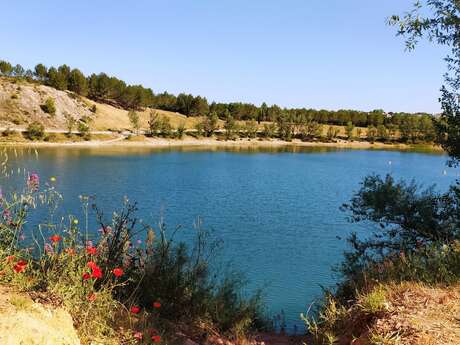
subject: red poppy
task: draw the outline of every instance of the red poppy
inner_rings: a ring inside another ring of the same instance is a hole
[[[49,238],[51,242],[52,240],[53,244],[57,244],[58,242],[62,240],[62,237],[58,235],[54,234],[56,235],[54,235]]]
[[[88,300],[88,301],[92,302],[96,300],[96,296],[97,297],[95,293],[90,294],[87,298]]]
[[[82,276],[83,280],[87,280],[91,278],[91,275],[88,273],[84,273]]]
[[[13,255],[9,255],[11,256],[7,256],[6,259],[7,262],[11,262],[15,260],[15,256]]]
[[[153,337],[151,338],[154,343],[157,343],[161,341],[161,336],[157,335],[153,335],[155,336],[151,336]]]
[[[86,247],[86,252],[91,255],[96,255],[97,253],[97,248],[93,246],[90,246]]]
[[[27,262],[23,260],[19,260],[13,267],[14,271],[18,273],[24,272],[26,268],[27,264]]]
[[[92,277],[98,279],[102,278],[102,270],[97,266],[96,266],[92,268]]]
[[[122,268],[116,268],[114,269],[113,270],[113,274],[117,277],[119,277],[123,275],[123,273],[124,273]]]
[[[132,306],[130,309],[130,312],[134,314],[138,314],[140,311],[141,310],[140,307],[136,306]]]
[[[159,309],[161,307],[161,303],[159,302],[154,302],[153,305],[154,308]]]
[[[141,332],[135,332],[133,336],[135,339],[139,340],[139,341],[143,339],[143,333]]]
[[[92,269],[95,267],[97,267],[97,265],[94,261],[90,261],[87,263],[87,267],[91,268]]]

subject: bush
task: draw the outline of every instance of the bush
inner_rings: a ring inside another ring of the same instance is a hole
[[[56,112],[56,108],[54,99],[50,98],[47,98],[44,104],[40,106],[42,110],[46,113],[50,114],[50,115],[54,116]]]
[[[28,125],[26,133],[25,133],[27,138],[31,140],[41,140],[44,138],[45,132],[45,128],[43,124],[39,122],[35,121]]]
[[[176,131],[176,138],[181,139],[184,137],[186,130],[185,124],[184,123],[180,123]]]

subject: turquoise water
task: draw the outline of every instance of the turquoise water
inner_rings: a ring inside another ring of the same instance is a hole
[[[173,150],[127,149],[59,149],[40,149],[38,157],[29,150],[20,151],[16,158],[10,154],[13,164],[39,173],[43,180],[51,176],[57,176],[57,187],[65,195],[64,208],[73,213],[78,213],[79,194],[97,195],[98,204],[108,212],[120,206],[124,196],[139,203],[139,214],[144,220],[156,224],[162,216],[170,229],[182,224],[184,240],[190,238],[197,217],[201,217],[206,228],[213,229],[216,237],[223,240],[222,258],[232,262],[232,266],[244,272],[249,282],[247,289],[263,288],[268,311],[272,316],[284,312],[289,329],[300,325],[299,314],[305,311],[308,305],[321,295],[321,286],[331,287],[337,279],[330,268],[339,262],[346,244],[343,238],[352,231],[365,232],[366,227],[347,223],[345,215],[338,208],[350,198],[364,176],[371,173],[385,174],[392,172],[397,178],[414,179],[428,186],[435,183],[440,190],[445,190],[456,177],[456,170],[445,168],[445,155],[408,152],[352,150],[283,148],[275,150],[221,150],[177,148]]]

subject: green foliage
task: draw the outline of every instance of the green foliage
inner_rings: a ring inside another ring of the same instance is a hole
[[[9,62],[2,60],[0,62],[0,74],[4,76],[10,76],[12,73],[13,69],[12,65]]]
[[[40,106],[43,111],[53,116],[56,114],[56,107],[55,102],[53,98],[47,98],[45,102],[45,103]]]
[[[204,118],[199,129],[197,128],[198,132],[202,131],[203,135],[207,137],[211,137],[219,127],[218,126],[218,118],[217,114],[213,112]]]
[[[82,118],[79,122],[77,128],[78,131],[80,136],[84,138],[86,140],[90,140],[91,138],[90,126],[89,125],[90,119],[88,118]]]
[[[134,132],[136,133],[139,131],[140,127],[140,120],[139,115],[136,111],[132,110],[131,109],[128,113],[128,117]]]
[[[272,123],[268,124],[264,124],[263,130],[262,132],[262,136],[266,138],[270,138],[275,137],[275,136],[277,132],[277,127],[275,123]]]
[[[376,127],[372,126],[369,126],[367,129],[367,139],[372,143],[376,140],[378,132]]]
[[[389,136],[387,128],[383,125],[379,125],[377,128],[377,136],[379,140],[383,141],[387,141],[389,138]]]
[[[72,134],[72,132],[76,124],[76,120],[69,114],[65,114],[66,127],[68,132],[67,133],[68,135]]]
[[[346,135],[349,141],[353,139],[353,132],[355,127],[351,121],[348,121],[345,129],[346,131]]]
[[[159,113],[156,111],[152,110],[151,112],[150,110],[150,117],[148,122],[149,130],[149,135],[154,137],[159,135],[161,127],[161,121]]]
[[[77,69],[73,69],[70,73],[68,77],[68,90],[72,91],[80,95],[85,96],[87,95],[88,91],[88,85],[86,77],[85,77],[81,71]]]
[[[251,121],[246,121],[242,127],[241,130],[242,136],[249,138],[256,138],[258,129],[257,122],[253,120]]]
[[[328,140],[333,140],[338,136],[339,130],[338,128],[331,126],[330,125],[327,132],[327,136]]]
[[[229,117],[227,117],[224,125],[225,137],[226,140],[234,140],[237,135],[237,133],[238,127],[234,118],[230,115],[227,116]]]
[[[176,130],[176,138],[178,139],[182,139],[184,137],[186,130],[185,123],[181,122],[183,123],[180,123]]]
[[[39,122],[35,121],[35,122],[30,123],[27,128],[26,135],[27,138],[31,140],[41,140],[44,138],[45,132],[45,128],[43,124]]]

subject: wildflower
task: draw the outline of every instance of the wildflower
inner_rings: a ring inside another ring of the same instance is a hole
[[[161,303],[159,302],[154,302],[153,305],[153,307],[157,309],[161,308]]]
[[[155,335],[151,337],[152,341],[155,343],[157,343],[161,341],[161,336],[157,335]]]
[[[65,251],[69,256],[71,256],[75,255],[75,250],[72,248],[66,248]]]
[[[123,275],[123,273],[124,273],[122,268],[116,268],[114,269],[113,270],[113,274],[117,277],[119,277]]]
[[[56,177],[55,176],[51,176],[50,179],[51,182],[56,182]]]
[[[93,261],[89,261],[87,264],[87,268],[88,266],[91,270],[91,277],[95,278],[97,279],[102,278],[103,273],[102,272],[101,268],[94,262]]]
[[[132,306],[130,309],[130,312],[133,314],[138,314],[140,311],[141,310],[140,307],[136,306]]]
[[[92,293],[87,297],[88,301],[93,302],[95,301],[97,296],[96,295],[95,293]]]
[[[86,247],[86,252],[91,255],[96,255],[97,253],[97,248],[93,246],[90,246]]]
[[[32,173],[29,177],[27,183],[28,187],[32,190],[34,191],[38,190],[39,186],[39,175],[35,173]]]
[[[95,267],[97,267],[97,265],[94,261],[90,261],[87,263],[87,267],[91,268],[92,269]]]
[[[102,270],[97,266],[95,266],[92,270],[92,277],[98,279],[102,278],[103,272],[102,274]]]
[[[27,262],[23,260],[19,260],[13,267],[13,268],[16,273],[21,273],[25,271],[27,264]]]
[[[82,276],[83,280],[87,280],[91,278],[91,275],[88,273],[84,273]]]
[[[142,332],[135,332],[133,336],[133,338],[134,338],[140,341],[143,339],[143,335]]]
[[[44,249],[46,253],[50,255],[54,254],[54,248],[48,243],[47,242],[44,246]]]
[[[57,244],[58,242],[62,240],[62,237],[58,235],[54,234],[56,235],[54,235],[49,238],[51,242],[52,240],[53,244]]]
[[[5,262],[11,262],[15,260],[15,256],[13,255],[9,255],[11,256],[7,256],[5,260],[7,261]]]
[[[73,219],[73,224],[77,225],[79,223],[78,219]]]

